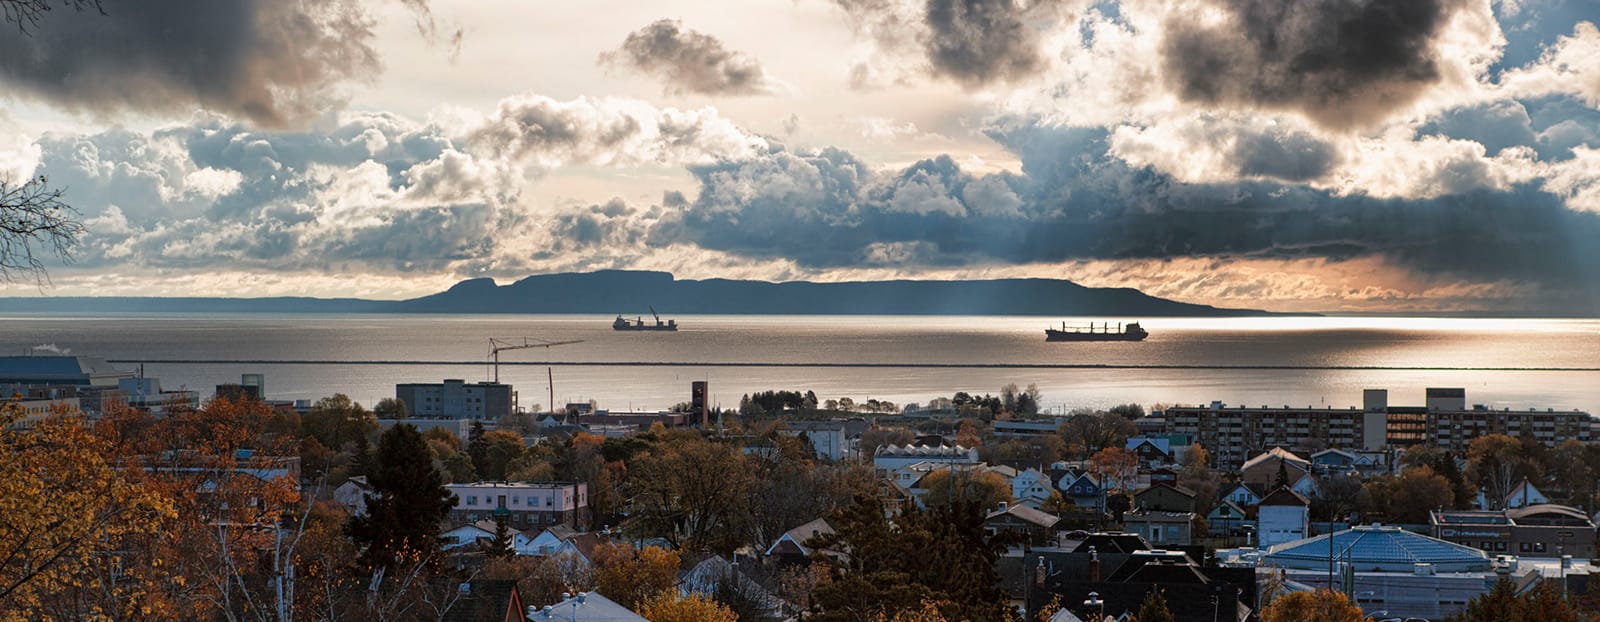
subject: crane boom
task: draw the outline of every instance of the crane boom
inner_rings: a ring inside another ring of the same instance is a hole
[[[493,370],[494,382],[499,383],[498,369],[500,352],[504,351],[543,347],[547,348],[555,346],[580,343],[584,340],[553,341],[524,337],[520,339],[506,339],[490,338],[490,357],[493,363]]]

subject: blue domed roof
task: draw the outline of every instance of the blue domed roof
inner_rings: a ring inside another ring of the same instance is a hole
[[[1490,570],[1491,566],[1488,555],[1476,549],[1387,526],[1360,526],[1344,531],[1276,545],[1267,551],[1259,565],[1312,570],[1328,568],[1331,536],[1333,557],[1340,562],[1349,562],[1357,572],[1412,572],[1418,563],[1429,563],[1437,572],[1469,572]]]

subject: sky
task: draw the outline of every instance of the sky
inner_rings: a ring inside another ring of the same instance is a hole
[[[1052,277],[1204,304],[1288,311],[1563,315],[1600,313],[1600,37],[1592,0],[676,0],[551,3],[503,0],[103,0],[100,12],[60,5],[29,25],[10,20],[0,36],[0,179],[13,185],[42,174],[78,212],[87,230],[70,263],[50,263],[48,285],[6,283],[4,295],[309,296],[396,299],[430,294],[463,279],[605,269],[666,270],[682,278],[840,281],[891,278]]]

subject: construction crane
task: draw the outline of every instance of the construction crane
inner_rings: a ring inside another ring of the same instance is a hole
[[[499,383],[498,369],[500,352],[508,350],[514,350],[541,347],[549,348],[555,346],[579,343],[583,340],[551,341],[525,337],[520,339],[505,339],[489,338],[490,348],[489,353],[493,366],[493,378],[495,383]]]

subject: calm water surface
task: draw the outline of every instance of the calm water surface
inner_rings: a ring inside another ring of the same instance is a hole
[[[392,393],[395,383],[488,379],[488,340],[492,337],[583,341],[552,348],[503,352],[500,378],[518,387],[524,407],[549,402],[548,367],[557,402],[597,400],[606,409],[663,408],[687,399],[690,380],[709,379],[715,400],[732,407],[743,393],[773,388],[811,389],[821,397],[879,398],[903,404],[961,391],[992,394],[1006,383],[1038,384],[1049,408],[1100,407],[1126,402],[1327,405],[1340,408],[1360,404],[1362,388],[1387,388],[1393,404],[1421,405],[1425,386],[1465,387],[1469,402],[1504,407],[1600,408],[1600,320],[1374,318],[1135,319],[1152,334],[1140,343],[1046,343],[1042,330],[1064,319],[1004,317],[776,316],[683,316],[677,333],[620,333],[610,330],[611,316],[517,315],[312,315],[232,314],[211,315],[86,314],[69,316],[0,316],[0,347],[11,353],[47,343],[80,354],[127,361],[393,361],[397,364],[145,363],[145,371],[169,387],[186,386],[206,393],[246,372],[266,373],[269,398],[313,399],[341,391],[369,404]],[[870,364],[934,364],[971,367],[716,367],[705,363]],[[1107,365],[1133,368],[995,368],[999,365]],[[574,362],[673,363],[682,365],[572,366]],[[1092,318],[1064,318],[1069,325],[1087,324]],[[462,362],[459,366],[405,361]]]

